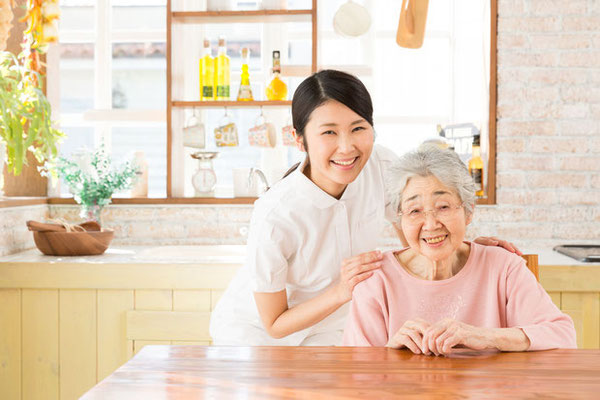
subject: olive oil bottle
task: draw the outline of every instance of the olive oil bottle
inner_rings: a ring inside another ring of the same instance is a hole
[[[287,86],[280,77],[281,70],[280,57],[280,52],[276,50],[277,51],[273,51],[273,67],[272,69],[273,73],[273,77],[266,89],[266,96],[268,100],[277,100],[279,101],[287,99]]]
[[[219,37],[218,48],[218,54],[215,60],[215,68],[214,75],[216,91],[216,100],[225,101],[230,100],[230,60],[226,53],[226,42],[224,37]]]
[[[473,139],[472,150],[472,157],[468,163],[468,170],[474,181],[476,186],[476,196],[480,197],[484,197],[484,180],[483,175],[484,169],[484,165],[483,161],[481,157],[480,142],[480,135],[474,135]]]
[[[210,101],[215,100],[215,94],[214,63],[214,59],[211,54],[210,41],[205,38],[203,53],[199,63],[200,81],[200,99],[203,101]]]
[[[241,81],[237,97],[237,101],[253,101],[253,96],[249,76],[249,66],[248,68],[250,51],[248,47],[243,47],[241,50],[242,66]]]

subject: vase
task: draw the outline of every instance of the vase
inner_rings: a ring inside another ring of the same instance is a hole
[[[81,204],[81,207],[79,216],[86,221],[97,221],[101,226],[101,216],[104,205],[96,204]]]

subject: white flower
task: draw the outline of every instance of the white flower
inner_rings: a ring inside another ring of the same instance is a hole
[[[91,163],[91,155],[89,150],[85,149],[73,155],[75,161],[84,175],[90,175],[95,171]]]

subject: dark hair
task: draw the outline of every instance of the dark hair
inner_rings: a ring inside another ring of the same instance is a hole
[[[299,85],[294,94],[292,102],[292,115],[293,125],[297,135],[303,136],[305,128],[313,111],[318,107],[327,101],[334,100],[344,105],[366,120],[373,127],[373,108],[370,95],[363,83],[353,75],[341,71],[333,70],[323,70],[314,74],[307,78]]]
[[[305,128],[314,110],[329,100],[334,100],[344,105],[366,120],[373,127],[373,108],[370,94],[362,82],[356,77],[348,73],[336,70],[322,70],[305,79],[295,91],[292,102],[292,116],[293,126],[297,135],[303,138],[305,148],[308,149],[304,133]],[[284,174],[284,178],[299,166],[299,162]]]

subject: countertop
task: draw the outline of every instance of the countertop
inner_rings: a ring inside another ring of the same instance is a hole
[[[204,264],[244,264],[246,245],[200,245],[192,246],[188,245],[178,246],[118,246],[110,247],[103,255],[67,257],[63,256],[47,256],[43,254],[36,248],[6,256],[0,257],[0,263],[35,263],[70,264],[74,263],[93,264]]]
[[[176,245],[172,246],[116,246],[109,248],[105,254],[98,256],[70,257],[52,257],[43,255],[36,248],[8,256],[0,257],[0,288],[64,288],[115,289],[141,288],[150,289],[203,289],[226,288],[238,269],[244,264],[246,245],[208,245],[202,246]],[[535,251],[523,249],[526,254],[534,253],[539,255],[540,281],[547,291],[600,292],[600,263],[583,263],[547,248]]]
[[[63,257],[45,256],[36,249],[31,249],[11,255],[0,257],[0,263],[54,263],[115,264],[205,264],[243,264],[245,260],[246,245],[173,245],[171,246],[118,246],[110,247],[103,255],[93,256]],[[539,266],[600,266],[600,263],[585,263],[559,253],[549,248],[541,249],[523,249],[523,254],[539,254]],[[382,247],[382,251],[390,250]]]
[[[203,289],[226,288],[228,284],[245,260],[245,246],[227,245],[215,245],[213,246],[153,246],[149,247],[115,246],[108,249],[103,255],[93,256],[62,257],[44,256],[36,248],[0,258],[0,288],[20,288],[103,289]]]

